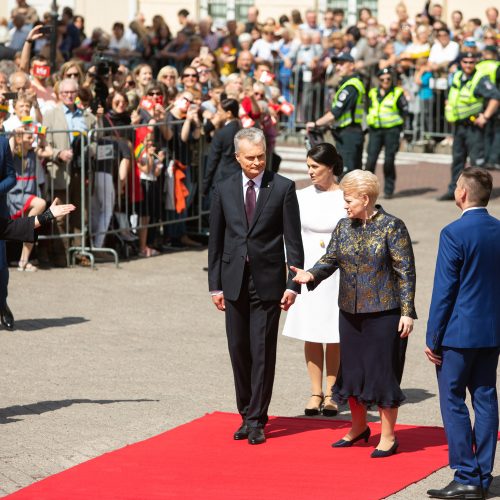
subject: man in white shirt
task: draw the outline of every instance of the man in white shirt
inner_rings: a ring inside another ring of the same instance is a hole
[[[119,22],[115,22],[113,26],[111,39],[109,45],[109,49],[117,52],[120,57],[119,64],[128,64],[128,58],[133,50],[134,50],[134,46],[131,41],[128,37],[124,36],[125,30],[123,23]]]
[[[460,49],[458,43],[450,40],[450,31],[445,27],[441,27],[437,33],[437,39],[431,47],[429,58],[428,60],[431,65],[432,71],[447,70],[449,64],[457,59]]]

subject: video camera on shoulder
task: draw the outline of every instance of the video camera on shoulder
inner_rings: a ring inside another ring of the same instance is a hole
[[[118,69],[118,64],[113,58],[105,54],[101,50],[96,53],[91,62],[91,63],[95,68],[95,72],[93,76],[95,80],[95,85],[94,89],[95,95],[90,107],[95,114],[100,104],[104,109],[106,106],[106,102],[109,94],[107,78],[110,74],[113,75],[117,73]]]

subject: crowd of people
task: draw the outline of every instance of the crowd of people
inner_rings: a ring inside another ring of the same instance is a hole
[[[174,37],[162,15],[155,15],[149,27],[141,13],[127,26],[114,22],[110,35],[98,27],[87,37],[84,18],[66,7],[56,24],[50,13],[40,18],[26,0],[19,0],[10,20],[0,23],[0,124],[2,147],[0,162],[0,212],[14,218],[44,216],[48,199],[76,205],[68,220],[57,220],[56,235],[44,249],[53,265],[65,266],[70,245],[76,246],[89,229],[91,250],[103,250],[111,223],[122,241],[134,240],[139,257],[153,257],[166,246],[199,247],[187,228],[191,207],[210,209],[209,282],[214,306],[226,312],[229,346],[235,378],[238,409],[244,421],[233,437],[261,445],[266,440],[264,432],[272,390],[280,309],[287,310],[297,301],[288,319],[284,334],[304,340],[312,391],[304,413],[336,415],[338,404],[349,402],[353,419],[351,430],[332,446],[344,448],[371,437],[365,411],[369,405],[379,406],[383,430],[372,458],[383,458],[396,454],[399,444],[394,433],[398,408],[404,398],[400,388],[407,338],[413,328],[416,275],[411,240],[403,222],[384,211],[376,202],[381,188],[374,172],[380,150],[385,147],[384,197],[391,198],[395,188],[395,158],[404,129],[418,127],[443,139],[448,131],[440,125],[441,116],[454,125],[452,179],[444,200],[453,198],[464,211],[472,208],[492,226],[482,250],[492,262],[498,247],[498,221],[492,222],[484,209],[491,193],[491,175],[483,169],[464,169],[467,155],[473,164],[498,168],[499,120],[498,9],[486,9],[486,23],[454,11],[449,25],[444,21],[442,5],[428,3],[413,20],[402,2],[396,5],[395,20],[385,27],[368,8],[360,8],[358,22],[347,27],[342,9],[326,9],[321,23],[315,10],[263,19],[255,7],[249,7],[247,23],[214,24],[209,18],[196,21],[185,8],[177,13],[181,28]],[[296,197],[293,182],[277,174],[281,157],[274,151],[280,128],[299,123],[308,131],[333,123],[336,146],[322,142],[309,149],[307,164],[313,186]],[[427,355],[436,366],[446,362],[443,353],[461,347],[445,336],[449,317],[440,319],[438,310],[433,318],[437,326],[429,334]],[[478,477],[458,476],[458,483],[470,485],[478,495],[490,486],[493,458],[488,450]],[[26,242],[17,257],[18,271],[35,271],[37,267],[30,259],[34,243]],[[493,335],[473,348],[491,348],[490,373],[498,361],[498,325]],[[318,292],[296,299],[302,284],[313,290],[337,270],[341,272]],[[368,161],[362,171],[363,127],[369,130]],[[0,296],[0,316],[4,324],[7,316],[6,294]],[[439,387],[445,394],[453,368]],[[0,247],[0,267],[5,268],[5,248]],[[338,295],[339,309],[328,306]],[[462,410],[460,394],[453,401]],[[325,338],[325,323],[333,325]],[[289,269],[286,275],[284,241]],[[437,303],[446,299],[436,293]]]
[[[269,167],[276,171],[281,161],[273,149],[282,127],[327,124],[322,115],[335,112],[335,102],[354,100],[356,110],[336,117],[334,136],[346,170],[361,167],[362,128],[367,123],[370,133],[369,156],[366,168],[373,172],[382,147],[386,148],[384,195],[391,198],[395,188],[395,157],[403,130],[422,125],[427,132],[446,137],[442,126],[445,100],[438,97],[452,85],[451,75],[456,75],[464,53],[488,63],[481,72],[498,87],[498,11],[494,6],[485,11],[486,22],[476,19],[465,20],[459,11],[452,12],[449,26],[444,20],[442,5],[426,3],[422,11],[411,19],[403,2],[396,5],[394,21],[386,26],[367,8],[360,8],[358,22],[348,27],[343,9],[327,9],[320,20],[315,10],[293,11],[278,18],[263,18],[256,7],[249,7],[246,22],[213,23],[209,17],[198,21],[184,8],[177,13],[181,29],[174,35],[162,15],[154,16],[149,26],[140,12],[128,26],[115,21],[109,34],[99,27],[86,34],[85,19],[66,6],[55,24],[49,12],[39,18],[35,8],[20,0],[8,19],[0,21],[0,129],[5,133],[20,132],[10,139],[18,181],[8,197],[11,216],[40,213],[49,194],[79,202],[82,177],[81,154],[88,140],[85,134],[93,128],[110,130],[91,136],[98,147],[87,151],[92,157],[92,186],[84,215],[78,210],[71,216],[69,227],[58,226],[59,234],[82,233],[88,221],[92,248],[102,248],[114,213],[124,239],[136,238],[128,229],[128,218],[133,214],[137,219],[138,255],[146,257],[156,255],[165,245],[196,246],[183,221],[196,199],[196,189],[202,190],[203,208],[208,209],[214,183],[237,168],[230,139],[239,128],[260,127],[265,133]],[[475,121],[481,132],[472,152],[462,147],[461,157],[470,154],[472,163],[498,167],[498,113],[491,107],[487,124]],[[49,258],[55,265],[65,265],[68,238],[50,246]],[[18,259],[19,269],[36,270],[27,246]],[[393,100],[398,101],[390,122],[381,115]],[[450,199],[457,176],[463,165],[457,164],[448,195]],[[179,220],[163,231],[156,228],[161,221]],[[498,102],[496,94],[483,92],[486,101]],[[70,128],[72,135],[55,132]],[[418,118],[425,109],[426,120]]]

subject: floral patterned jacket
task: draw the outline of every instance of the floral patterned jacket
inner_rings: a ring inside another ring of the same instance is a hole
[[[358,219],[341,219],[333,232],[325,254],[309,271],[314,277],[314,282],[308,283],[308,289],[312,290],[336,270],[340,269],[339,308],[347,313],[368,313],[400,308],[402,316],[417,317],[414,305],[416,278],[414,256],[410,236],[404,223],[399,219],[385,212],[380,205],[376,205],[377,213],[365,223]]]

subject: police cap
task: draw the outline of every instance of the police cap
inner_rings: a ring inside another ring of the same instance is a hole
[[[332,58],[332,62],[336,63],[339,62],[350,62],[354,63],[354,59],[349,53],[345,52],[342,52],[337,55],[337,56]]]

